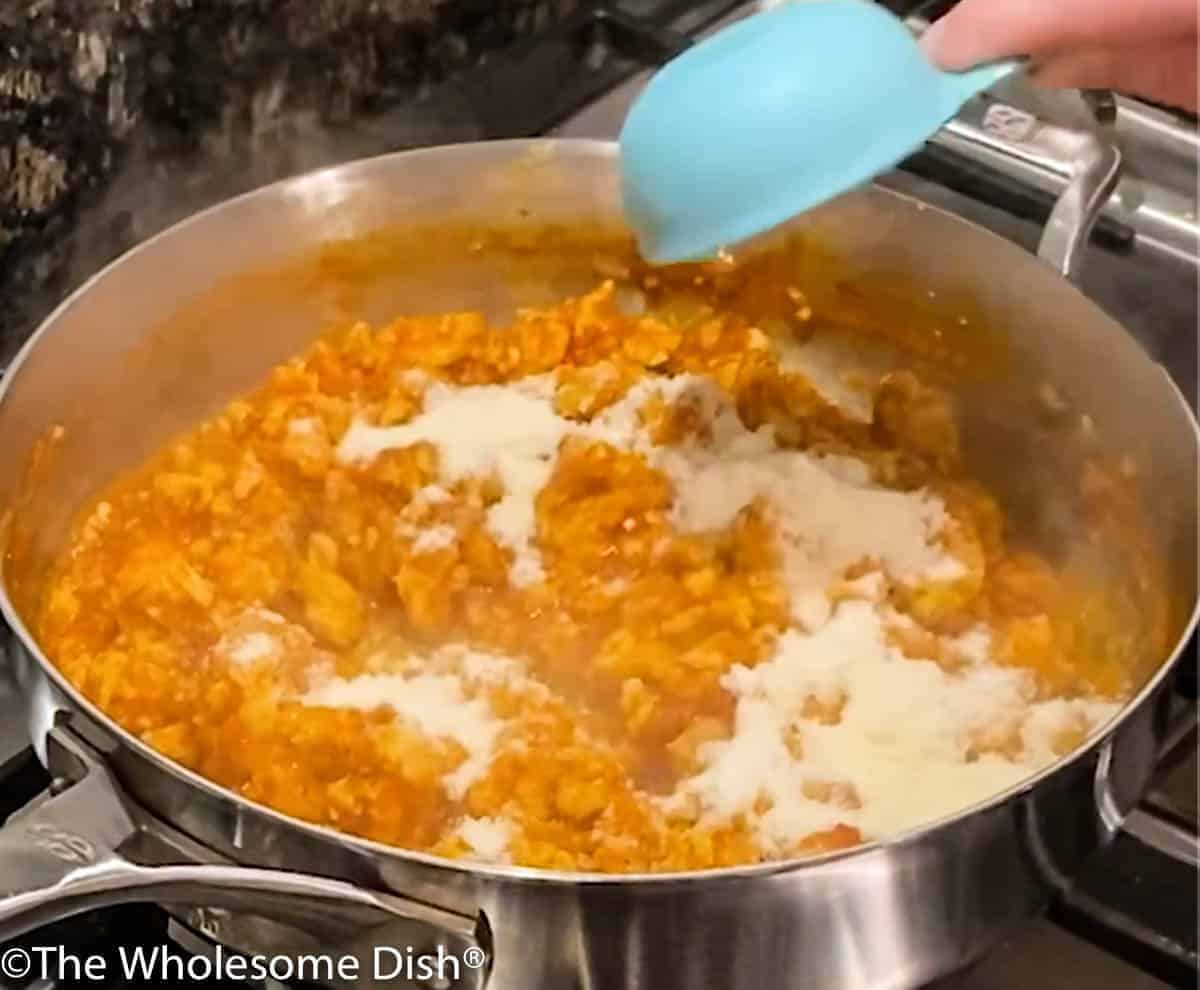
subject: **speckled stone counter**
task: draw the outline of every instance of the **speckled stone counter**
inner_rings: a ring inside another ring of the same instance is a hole
[[[0,353],[6,359],[54,301],[119,251],[188,212],[247,188],[321,164],[397,148],[482,137],[469,113],[437,99],[437,83],[575,8],[577,0],[7,0],[0,10]]]

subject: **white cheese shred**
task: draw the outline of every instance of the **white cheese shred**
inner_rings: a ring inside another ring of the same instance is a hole
[[[339,442],[338,457],[360,463],[388,450],[426,442],[438,448],[440,483],[417,494],[429,504],[448,498],[445,487],[469,477],[496,477],[505,493],[487,512],[488,529],[514,555],[509,578],[516,587],[544,581],[544,566],[535,546],[535,497],[550,478],[562,439],[575,434],[638,453],[670,479],[674,492],[671,521],[683,533],[724,529],[752,504],[762,506],[774,528],[792,607],[792,626],[780,636],[773,656],[754,668],[732,667],[722,684],[736,701],[733,736],[700,747],[699,769],[662,802],[669,808],[700,808],[702,822],[719,823],[741,816],[751,823],[765,852],[784,855],[795,839],[840,823],[856,827],[868,838],[887,836],[952,813],[1010,787],[1053,760],[1055,737],[1082,724],[1091,731],[1117,711],[1115,704],[1092,700],[1037,702],[1031,674],[991,664],[989,633],[977,628],[949,643],[965,665],[951,672],[931,659],[910,659],[888,643],[886,628],[907,621],[885,605],[888,582],[953,581],[967,573],[963,564],[944,549],[940,537],[949,520],[941,500],[924,491],[899,492],[875,483],[867,464],[851,456],[822,456],[780,447],[770,427],[747,430],[729,397],[708,379],[693,375],[646,378],[588,424],[564,420],[553,409],[554,378],[546,374],[503,386],[427,385],[423,411],[407,424],[380,428],[356,420]],[[469,754],[445,785],[458,798],[486,769],[505,726],[464,685],[529,683],[517,662],[459,649],[452,674],[374,675],[325,684],[307,696],[309,703],[368,708],[384,705],[431,737],[453,739]],[[657,446],[638,415],[654,395],[696,408],[709,429],[677,446]],[[459,835],[483,860],[498,861],[506,852],[508,826],[492,819],[464,819]],[[417,552],[449,546],[455,531],[443,525],[415,535]],[[872,571],[845,582],[847,569],[868,562]],[[812,706],[833,716],[813,718]]]
[[[350,679],[331,679],[309,691],[300,699],[307,705],[367,710],[385,707],[392,709],[398,717],[429,738],[451,740],[461,746],[466,755],[462,763],[443,780],[445,791],[454,800],[462,800],[470,787],[486,773],[505,724],[495,716],[486,700],[467,696],[460,677],[450,674],[420,674],[409,676],[390,674],[367,674]]]
[[[1054,760],[1053,736],[1081,720],[1092,730],[1112,716],[1119,706],[1098,700],[1036,702],[1033,680],[1029,673],[984,662],[980,631],[969,633],[971,664],[951,674],[933,661],[908,659],[886,642],[882,615],[872,602],[855,600],[842,603],[824,626],[812,634],[791,630],[781,636],[773,657],[753,668],[733,667],[723,682],[737,700],[733,737],[707,744],[700,750],[701,770],[681,783],[669,805],[692,795],[710,821],[725,821],[741,813],[751,819],[765,848],[780,853],[797,837],[842,823],[858,827],[867,838],[888,836],[947,815],[1003,791]],[[841,807],[805,796],[805,784],[836,783],[854,792],[859,807]],[[977,740],[995,735],[997,727],[1010,728],[1023,747],[1016,757],[977,749]],[[807,700],[842,707],[837,724],[825,724],[804,714]]]
[[[473,854],[471,858],[481,862],[499,864],[509,862],[508,849],[514,828],[509,821],[499,818],[474,818],[468,817],[460,821],[455,832],[471,850]]]

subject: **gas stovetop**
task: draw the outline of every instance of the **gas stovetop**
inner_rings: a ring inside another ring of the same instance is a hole
[[[946,990],[1042,990],[1077,984],[1098,990],[1151,990],[1197,984],[1197,802],[1196,659],[1194,643],[1181,669],[1176,726],[1152,789],[1127,830],[1045,917],[1026,925],[972,970],[945,981]],[[614,0],[613,4],[581,8],[574,16],[446,84],[398,115],[405,139],[355,150],[367,153],[444,140],[438,120],[470,120],[473,137],[552,135],[613,139],[630,101],[653,69],[706,31],[753,9],[727,0]],[[1166,366],[1191,403],[1196,406],[1197,285],[1200,251],[1196,214],[1197,136],[1195,120],[1128,100],[1049,96],[1011,86],[991,97],[1050,121],[1103,128],[1124,147],[1127,175],[1094,234],[1083,274],[1083,289],[1116,317]],[[1049,161],[1036,166],[987,156],[969,138],[976,108],[880,182],[970,219],[1032,250],[1066,172]],[[204,938],[153,904],[105,910],[58,923],[23,939],[20,946],[59,945],[75,956],[165,945],[183,958],[212,950]],[[48,786],[44,772],[28,748],[19,704],[0,678],[0,821]],[[110,963],[108,983],[85,978],[19,979],[0,972],[0,987],[126,986]],[[911,3],[892,2],[887,5],[922,24]],[[195,984],[207,987],[235,985],[209,980]]]

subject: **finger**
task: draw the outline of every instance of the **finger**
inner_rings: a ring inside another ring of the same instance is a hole
[[[945,69],[960,69],[1005,56],[1055,54],[1074,49],[1099,48],[1166,40],[1194,39],[1197,35],[1197,10],[1193,0],[1007,0],[963,0],[926,32],[921,44],[931,59]]]
[[[1197,87],[1198,83],[1196,49],[1192,43],[1179,43],[1172,45],[1150,45],[1116,48],[1093,48],[1051,57],[1038,65],[1030,74],[1031,80],[1039,86],[1063,88],[1067,87],[1111,89],[1196,112],[1198,100]]]

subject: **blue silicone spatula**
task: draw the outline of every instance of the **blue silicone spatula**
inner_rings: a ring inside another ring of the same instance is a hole
[[[888,170],[920,146],[977,93],[1021,68],[1023,59],[1007,60],[951,74],[932,66],[900,19],[870,0],[797,0],[749,17],[709,37],[660,69],[632,106],[620,135],[620,167],[625,213],[648,260],[668,262],[709,259],[721,249],[761,233]]]

